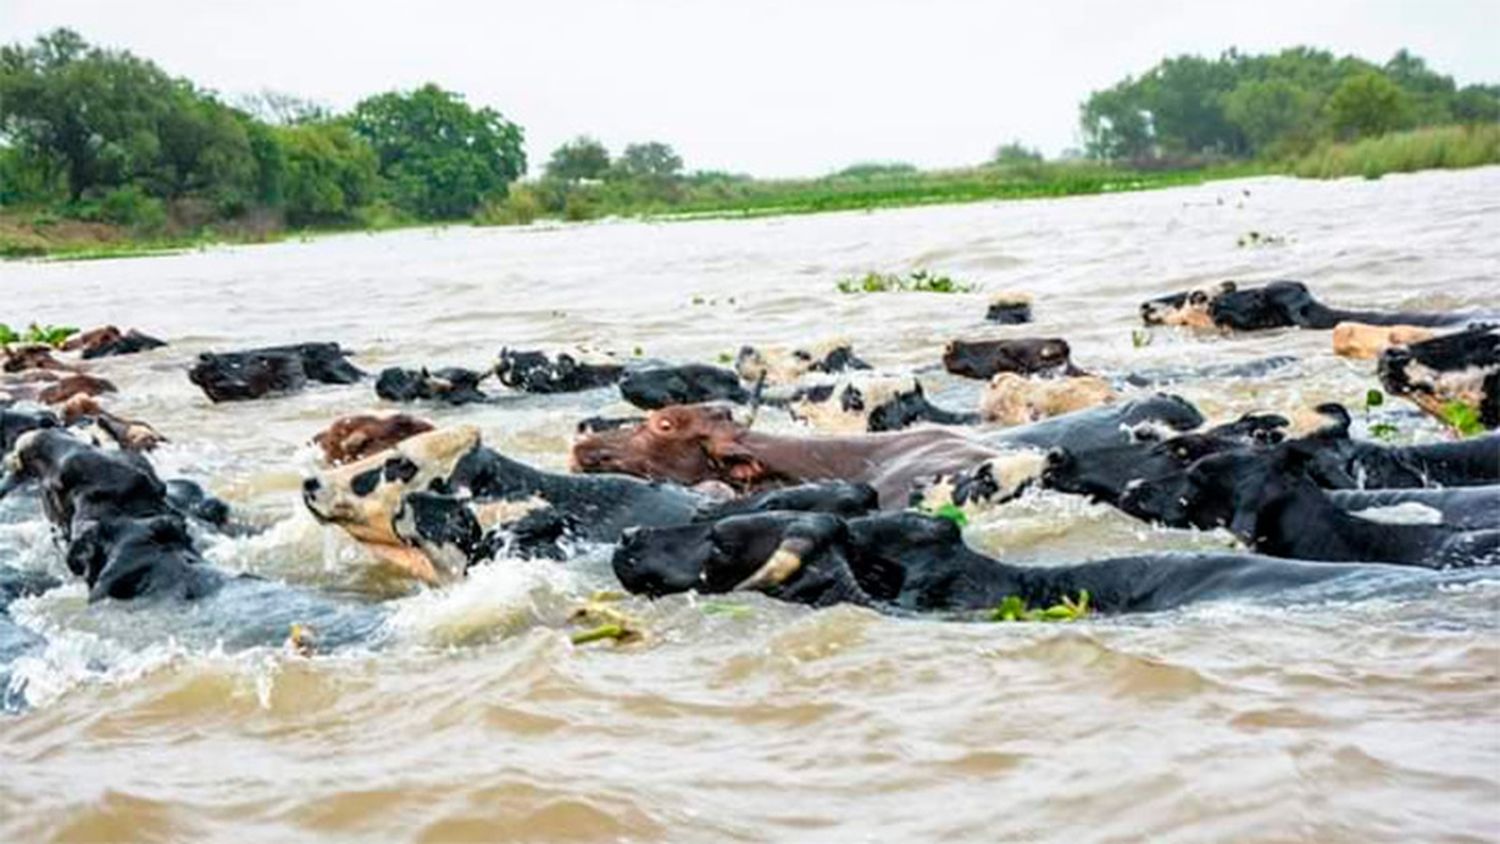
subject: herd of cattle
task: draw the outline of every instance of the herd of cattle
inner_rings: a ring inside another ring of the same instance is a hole
[[[413,414],[389,412],[340,418],[315,437],[323,463],[302,485],[306,507],[319,522],[344,530],[384,562],[433,585],[460,579],[473,566],[512,558],[566,558],[586,543],[612,544],[614,570],[625,590],[649,596],[753,590],[803,604],[857,603],[896,613],[933,612],[963,619],[1012,597],[1043,607],[1087,592],[1093,608],[1106,614],[1157,610],[1207,598],[1266,595],[1306,585],[1500,563],[1500,435],[1487,433],[1412,446],[1354,437],[1346,408],[1326,403],[1307,413],[1257,413],[1210,423],[1192,403],[1152,389],[1191,377],[1251,376],[1289,365],[1291,358],[1114,376],[1083,371],[1062,338],[953,341],[941,353],[944,370],[986,383],[977,408],[942,408],[928,399],[917,375],[883,376],[841,342],[805,349],[743,349],[730,367],[503,350],[493,370],[387,368],[373,380],[385,402],[459,405],[494,401],[493,381],[510,393],[616,392],[643,415],[580,421],[567,474],[530,467],[485,445],[477,427],[437,427]],[[200,599],[255,580],[205,563],[194,539],[204,531],[246,530],[231,508],[188,479],[161,480],[146,455],[165,438],[151,425],[107,410],[112,384],[85,371],[89,358],[143,352],[165,343],[111,327],[84,333],[58,351],[38,346],[5,348],[0,434],[6,458],[0,497],[34,495],[55,531],[70,572],[88,584],[90,599]],[[1140,308],[1144,323],[1219,331],[1330,330],[1338,354],[1375,359],[1381,385],[1448,423],[1459,417],[1500,428],[1500,333],[1485,315],[1347,311],[1320,304],[1299,282],[1277,281],[1250,288],[1227,284],[1150,300]],[[1155,525],[1229,530],[1246,548],[1234,553],[1152,553],[1066,565],[1018,566],[984,555],[963,543],[960,514],[1000,505],[1034,486],[1085,496]],[[369,379],[334,342],[201,355],[187,376],[214,402],[254,400],[299,391],[310,383],[352,385]],[[0,564],[0,614],[12,598],[56,585],[55,580]],[[774,433],[753,423],[775,412],[804,422],[806,433]],[[1028,319],[1030,305],[1000,308],[998,322]]]

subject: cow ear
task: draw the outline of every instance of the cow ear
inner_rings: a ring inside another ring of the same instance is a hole
[[[1231,533],[1240,538],[1249,545],[1253,546],[1256,539],[1255,535],[1258,525],[1258,509],[1249,507],[1237,509],[1228,527]]]
[[[100,525],[96,522],[92,522],[75,530],[73,538],[68,547],[65,561],[68,568],[74,575],[83,577],[90,586],[96,581],[107,557],[104,544],[99,537]]]
[[[1352,422],[1352,418],[1347,409],[1341,404],[1333,402],[1318,405],[1314,411],[1326,420],[1325,424],[1312,433],[1313,436],[1330,439],[1348,439]]]

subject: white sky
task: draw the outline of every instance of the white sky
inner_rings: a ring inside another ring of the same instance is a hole
[[[630,141],[659,139],[675,145],[691,169],[727,169],[764,176],[818,175],[861,160],[900,160],[930,167],[983,161],[1000,141],[1018,138],[1051,154],[1076,143],[1077,105],[1091,92],[1181,51],[1213,55],[1231,45],[1252,53],[1305,43],[1382,61],[1404,45],[1462,83],[1500,81],[1500,0],[1258,0],[1223,2],[1092,0],[910,0],[541,0],[526,3],[489,0],[0,0],[0,43],[27,39],[59,25],[73,27],[91,42],[129,49],[226,96],[270,87],[344,109],[365,95],[433,80],[523,125],[533,173],[557,144],[582,132],[597,136],[615,151]]]

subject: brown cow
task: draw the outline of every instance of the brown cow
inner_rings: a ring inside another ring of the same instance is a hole
[[[58,360],[54,355],[51,347],[39,344],[3,346],[3,372],[16,373],[34,369],[78,372],[77,367]]]
[[[83,359],[132,354],[164,346],[165,342],[132,329],[124,332],[114,325],[107,325],[72,336],[60,346],[63,351],[80,352]]]
[[[571,455],[576,471],[627,474],[691,485],[720,480],[744,491],[804,482],[839,480],[868,484],[876,489],[882,508],[895,509],[906,506],[915,484],[933,477],[961,472],[989,459],[1017,453],[982,443],[950,428],[926,428],[879,434],[810,437],[773,434],[752,430],[734,420],[729,407],[717,405],[683,405],[654,410],[638,425],[581,434],[575,441]]]
[[[1020,425],[1116,401],[1118,395],[1106,380],[1093,375],[1083,375],[1052,379],[1027,377],[1003,371],[992,378],[980,400],[980,415],[984,422],[1009,426]]]
[[[322,449],[324,460],[328,465],[335,466],[355,462],[388,449],[411,437],[434,430],[434,426],[427,421],[405,414],[380,415],[362,414],[343,417],[333,422],[329,427],[312,438],[312,442]]]
[[[91,422],[125,451],[146,452],[153,450],[168,439],[146,422],[120,417],[104,409],[92,395],[78,394],[69,399],[63,404],[62,413],[64,424],[72,426],[82,422]]]
[[[1381,326],[1354,322],[1341,322],[1334,327],[1332,334],[1333,351],[1338,356],[1357,359],[1374,359],[1391,346],[1405,345],[1429,339],[1437,334],[1431,329],[1418,326],[1402,325]]]

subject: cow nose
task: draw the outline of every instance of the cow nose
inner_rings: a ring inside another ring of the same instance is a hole
[[[608,461],[610,456],[608,449],[597,446],[581,446],[575,445],[572,452],[572,461],[575,468],[584,469],[605,465]]]
[[[315,495],[321,488],[321,483],[319,479],[315,477],[309,477],[303,480],[302,487],[303,493],[305,497]]]

